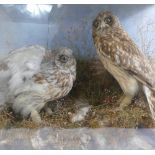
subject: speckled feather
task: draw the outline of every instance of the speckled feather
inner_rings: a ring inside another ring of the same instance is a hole
[[[136,78],[145,84],[147,83],[151,88],[155,90],[154,85],[155,73],[154,75],[153,69],[148,58],[139,50],[137,46],[132,40],[127,33],[123,31],[121,26],[120,28],[115,28],[106,34],[102,36],[99,36],[94,33],[93,38],[94,38],[95,46],[97,47],[99,54],[113,62],[115,65],[119,66],[130,73],[134,75],[135,77]]]
[[[9,72],[8,79],[5,84],[7,91],[7,95],[4,102],[9,102],[15,112],[20,114],[24,117],[31,116],[32,120],[38,123],[42,121],[41,120],[39,114],[40,110],[45,106],[46,102],[56,100],[65,96],[69,93],[72,88],[74,82],[76,78],[76,61],[73,55],[71,50],[67,48],[61,48],[51,51],[46,51],[46,49],[40,46],[30,46],[19,49],[15,50],[8,55],[4,60],[3,64],[0,66],[8,66],[2,68],[1,71],[5,68],[5,72]],[[65,62],[61,62],[60,56],[64,56],[69,59]],[[0,79],[1,81],[1,76]]]
[[[93,38],[96,49],[100,59],[104,65],[104,66],[116,79],[124,90],[129,94],[134,96],[137,92],[139,88],[138,87],[133,85],[138,85],[137,81],[138,82],[140,83],[144,86],[144,91],[145,93],[151,110],[152,116],[155,120],[155,96],[153,95],[155,90],[155,74],[151,63],[147,56],[146,56],[142,53],[134,42],[130,37],[124,30],[119,21],[118,18],[111,13],[109,12],[100,12],[93,22]],[[134,81],[135,84],[132,84],[133,89],[130,89],[130,83],[128,86],[129,80]],[[111,23],[107,24],[105,20],[106,17],[111,18]]]

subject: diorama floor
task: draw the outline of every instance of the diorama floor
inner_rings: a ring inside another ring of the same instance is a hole
[[[112,76],[104,69],[102,65],[98,60],[94,59],[95,60],[78,60],[77,65],[77,79],[72,90],[69,95],[64,98],[54,102],[49,102],[48,105],[52,110],[53,112],[50,116],[43,111],[41,112],[42,122],[41,124],[36,124],[29,119],[23,119],[19,116],[13,113],[13,111],[9,108],[3,111],[0,115],[0,128],[36,128],[48,126],[55,128],[74,128],[83,127],[96,128],[107,127],[130,128],[155,128],[155,123],[154,125],[144,94],[140,93],[134,98],[132,103],[122,111],[118,111],[119,103],[117,103],[118,100],[123,94],[119,86]]]

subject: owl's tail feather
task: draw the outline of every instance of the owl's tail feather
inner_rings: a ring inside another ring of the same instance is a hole
[[[143,86],[144,92],[146,96],[149,106],[152,116],[152,117],[154,120],[155,122],[155,91],[152,90],[146,86]]]

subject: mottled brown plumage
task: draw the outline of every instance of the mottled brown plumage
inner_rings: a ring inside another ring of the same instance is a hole
[[[97,50],[97,53],[104,66],[114,77],[117,80],[125,95],[119,100],[121,109],[122,109],[126,106],[131,103],[132,98],[137,94],[139,89],[139,85],[142,85],[148,101],[152,115],[153,119],[155,119],[155,99],[152,92],[154,92],[155,90],[155,76],[151,63],[148,58],[147,56],[146,56],[142,53],[134,42],[124,30],[119,21],[117,17],[115,16],[110,12],[102,12],[97,15],[97,16],[93,22],[93,38],[95,46]]]
[[[2,65],[4,69],[5,67],[5,72],[7,72],[5,79],[8,78],[4,83],[6,90],[5,92],[6,96],[4,101],[7,102],[12,103],[11,106],[15,112],[20,114],[24,117],[30,116],[34,122],[40,123],[41,119],[39,113],[41,109],[45,108],[45,104],[49,101],[53,101],[63,97],[67,95],[71,90],[76,77],[76,61],[72,53],[72,50],[68,48],[60,48],[52,51],[48,51],[44,48],[40,46],[31,46],[15,50],[9,54],[7,58],[4,59]],[[4,92],[4,88],[3,90],[0,89],[1,91],[0,93]],[[0,77],[0,83],[2,80],[0,75]],[[3,65],[5,63],[7,67]],[[0,84],[0,88],[3,86]]]

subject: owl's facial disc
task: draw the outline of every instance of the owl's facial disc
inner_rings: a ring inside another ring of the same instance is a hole
[[[76,66],[76,62],[74,57],[72,53],[73,53],[71,49],[63,47],[62,48],[56,49],[55,52],[55,63],[58,68],[66,71],[71,71],[69,70],[73,67],[71,66]]]
[[[99,13],[93,22],[93,28],[94,32],[100,33],[104,31],[106,29],[115,27],[116,24],[117,26],[117,20],[115,19],[115,15],[114,17],[110,12],[103,12]]]

